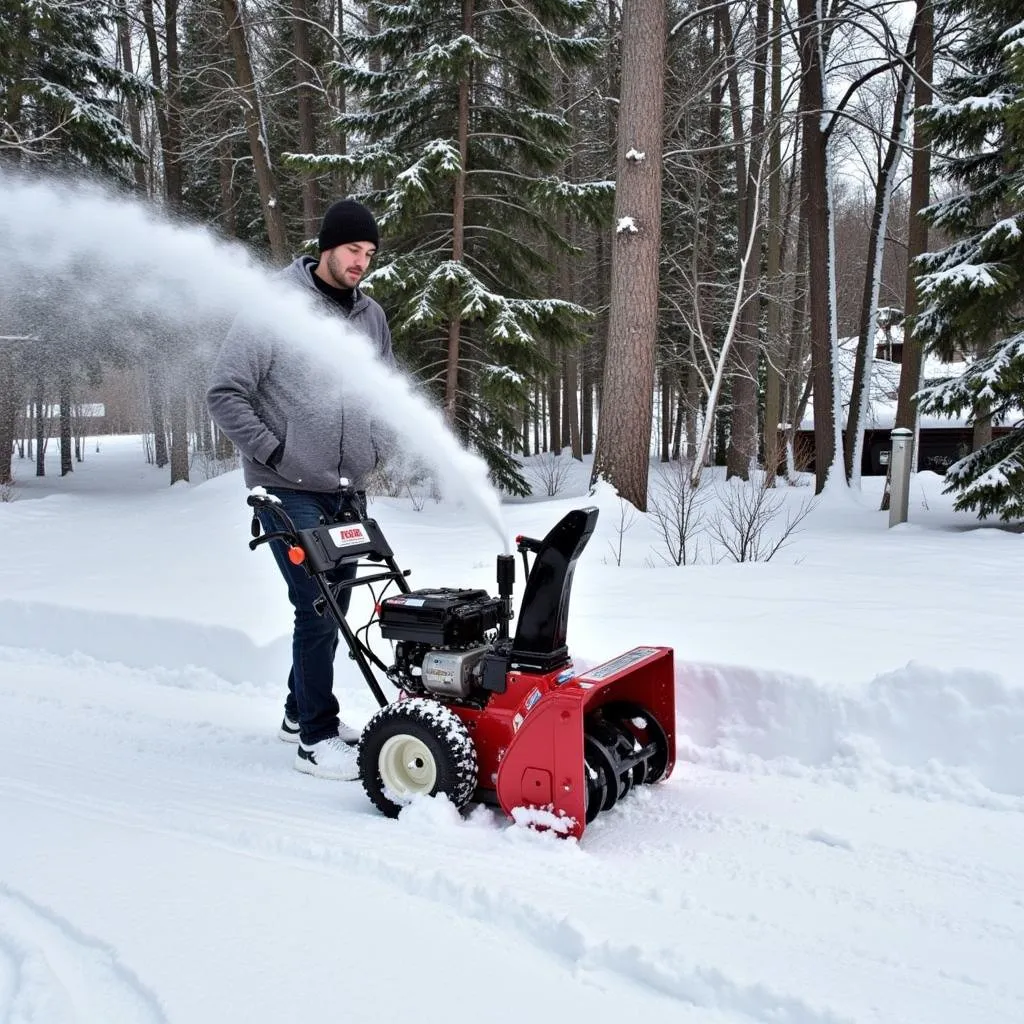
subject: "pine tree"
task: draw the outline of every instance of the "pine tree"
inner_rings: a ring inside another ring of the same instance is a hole
[[[115,112],[118,91],[144,92],[138,80],[121,72],[109,58],[104,43],[114,37],[110,4],[62,0],[0,0],[0,156],[6,154],[21,162],[86,165],[104,171],[124,171],[124,162],[142,158]]]
[[[401,4],[370,0],[368,14],[380,27],[377,33],[347,41],[352,61],[338,68],[354,109],[338,122],[353,142],[352,154],[301,162],[310,171],[343,167],[366,183],[361,195],[379,215],[383,238],[382,263],[367,281],[389,311],[399,355],[442,395],[447,422],[486,458],[498,483],[516,494],[528,490],[508,449],[516,447],[532,384],[546,367],[548,349],[579,342],[588,316],[582,306],[545,296],[553,256],[570,259],[570,249],[557,228],[565,207],[594,212],[608,200],[610,184],[575,185],[560,176],[571,142],[571,128],[561,113],[552,110],[554,77],[594,59],[599,43],[579,33],[590,12],[590,0],[546,0],[510,7],[483,0],[414,0]]]
[[[1024,28],[1018,0],[956,0],[951,11],[969,16],[969,33],[956,58],[959,72],[940,87],[944,102],[929,108],[926,127],[942,159],[939,173],[957,189],[956,195],[925,210],[930,225],[956,240],[940,251],[928,253],[919,260],[922,310],[914,327],[932,352],[948,359],[958,354],[973,355],[962,377],[942,381],[921,392],[921,409],[925,412],[1008,418],[1024,409],[1024,263]],[[1024,428],[1018,423],[1009,434],[989,442],[949,468],[946,489],[956,493],[956,507],[1009,520],[1024,516]]]

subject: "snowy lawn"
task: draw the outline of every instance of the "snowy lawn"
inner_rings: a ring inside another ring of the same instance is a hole
[[[472,1022],[669,1020],[681,1024],[1017,1024],[1024,1019],[1024,675],[1019,657],[1024,536],[953,513],[936,476],[914,478],[910,524],[891,530],[878,506],[880,480],[866,479],[862,496],[821,501],[770,563],[733,564],[666,565],[656,531],[641,516],[619,537],[620,502],[605,489],[586,495],[586,468],[570,475],[557,497],[504,503],[505,537],[460,505],[378,497],[370,505],[415,586],[495,586],[495,556],[516,532],[541,537],[570,509],[597,503],[602,517],[575,574],[568,643],[580,669],[641,643],[675,648],[680,762],[668,783],[638,791],[590,826],[580,844],[514,827],[495,811],[476,807],[461,817],[443,801],[419,801],[393,822],[375,814],[358,784],[319,781],[291,770],[294,748],[276,740],[290,649],[290,609],[268,551],[248,552],[249,517],[239,472],[168,489],[165,472],[145,465],[139,438],[105,439],[62,481],[53,449],[44,480],[17,459],[18,500],[0,504],[0,1022],[267,1024],[298,1020]],[[361,725],[375,708],[349,664],[338,658],[343,715]],[[784,493],[791,511],[811,495],[796,487]],[[353,621],[365,620],[369,597],[354,600]]]

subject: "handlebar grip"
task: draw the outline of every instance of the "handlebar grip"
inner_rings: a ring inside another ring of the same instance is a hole
[[[290,545],[296,544],[296,539],[293,533],[283,531],[273,531],[275,532],[266,533],[250,541],[249,546],[250,550],[254,550],[259,546],[276,539],[279,539]]]

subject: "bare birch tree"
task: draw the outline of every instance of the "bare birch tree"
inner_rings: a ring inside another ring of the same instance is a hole
[[[921,136],[919,123],[915,121],[911,179],[911,201],[905,310],[907,326],[905,332],[895,426],[910,429],[915,433],[913,456],[916,465],[917,402],[914,396],[920,387],[923,359],[923,347],[913,330],[914,318],[918,311],[918,295],[915,260],[928,249],[929,239],[928,225],[920,211],[930,203],[931,181],[931,148]],[[915,54],[915,109],[920,110],[931,105],[934,55],[934,9],[932,0],[917,0],[917,44]],[[888,507],[888,486],[882,503]]]
[[[915,44],[917,28],[916,23],[908,36],[907,51],[900,67],[893,105],[892,124],[879,166],[875,170],[875,194],[864,274],[858,342],[844,444],[846,474],[851,483],[859,486],[865,425],[870,393],[882,269],[892,197],[895,190],[899,158],[902,153],[908,122],[912,77],[910,58]]]

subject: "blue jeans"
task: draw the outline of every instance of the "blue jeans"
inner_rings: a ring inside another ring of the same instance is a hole
[[[339,639],[339,630],[328,610],[318,616],[312,604],[321,595],[319,587],[303,566],[295,566],[288,560],[285,543],[275,540],[269,545],[288,587],[288,595],[294,610],[292,665],[288,678],[288,693],[285,704],[285,713],[300,724],[300,740],[308,746],[338,733],[339,705],[333,692],[334,659]],[[332,522],[339,510],[340,494],[274,489],[267,489],[279,499],[298,530],[319,526],[321,516]],[[326,577],[331,583],[354,579],[357,570],[354,562],[332,570]],[[281,524],[269,512],[261,511],[259,516],[266,533],[281,529]],[[338,592],[338,603],[343,613],[348,612],[351,590],[347,588]]]

